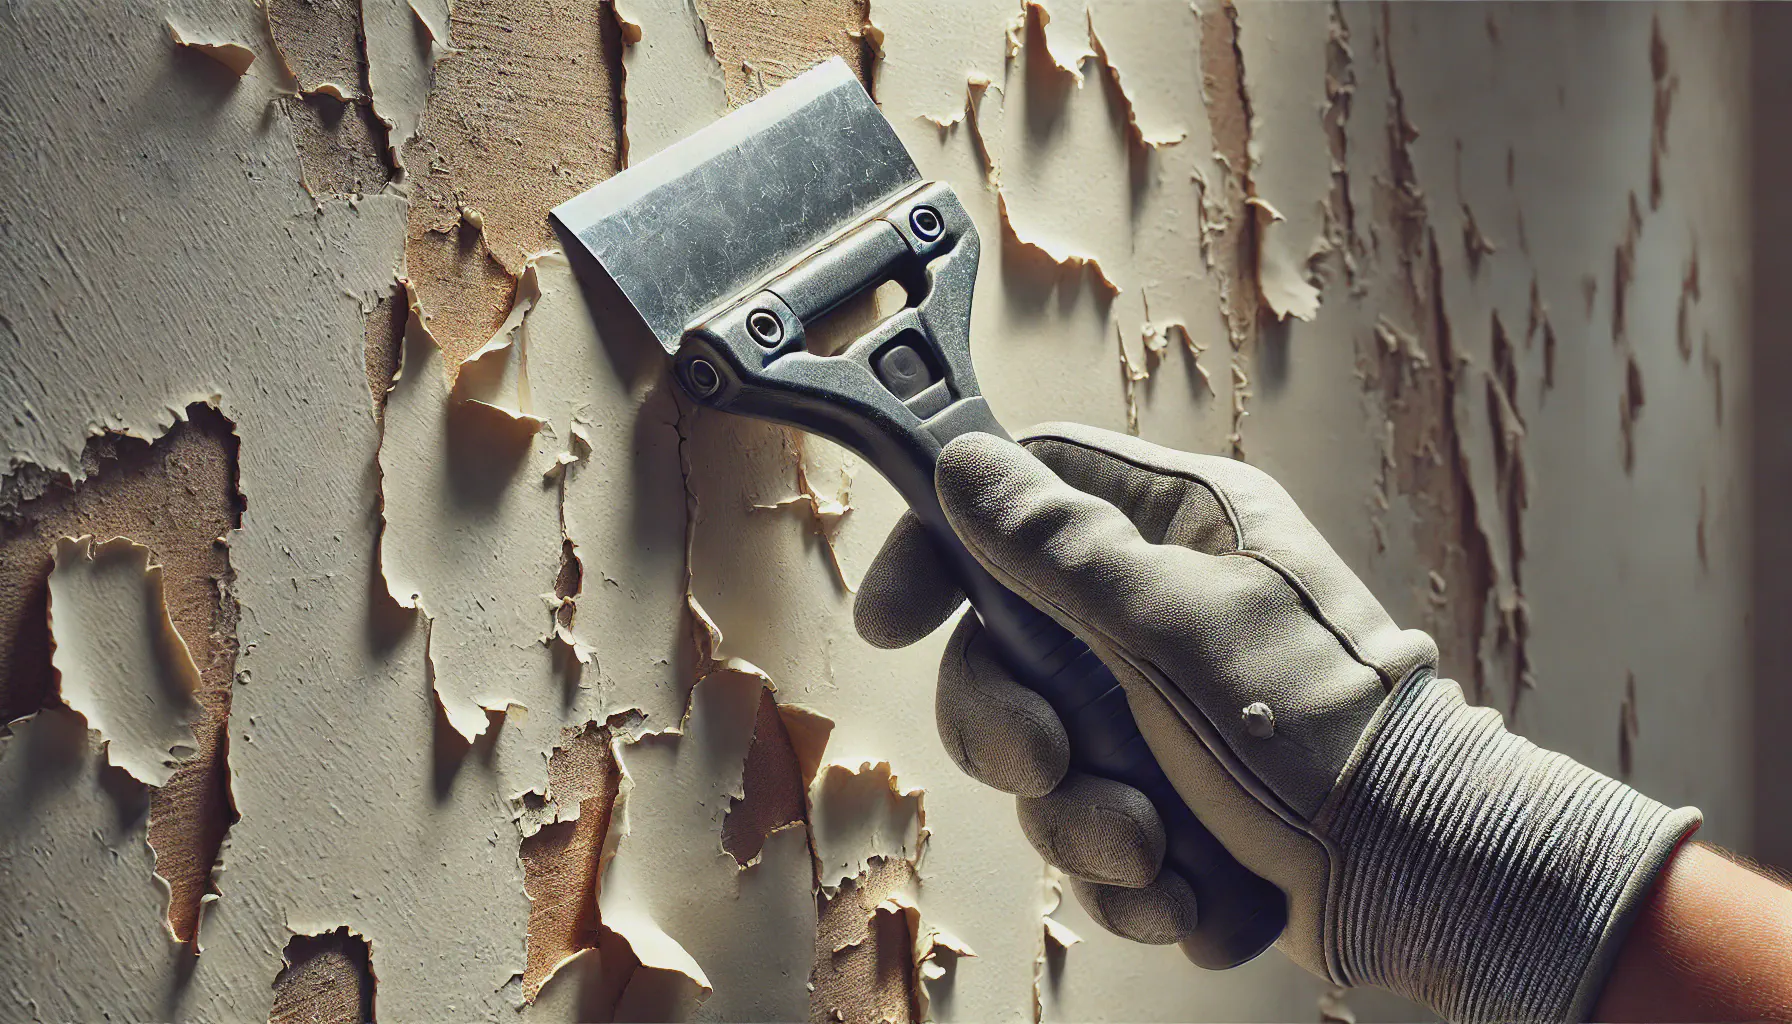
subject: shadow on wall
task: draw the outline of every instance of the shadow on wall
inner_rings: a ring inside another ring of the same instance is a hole
[[[1750,394],[1752,454],[1752,623],[1755,696],[1754,851],[1760,861],[1792,873],[1792,742],[1792,633],[1782,627],[1792,620],[1792,537],[1784,527],[1786,501],[1792,498],[1792,411],[1778,398],[1792,388],[1792,341],[1781,304],[1786,280],[1792,279],[1792,254],[1783,241],[1792,233],[1792,199],[1784,185],[1792,179],[1792,139],[1784,131],[1786,111],[1792,108],[1792,65],[1783,58],[1792,41],[1792,9],[1776,5],[1751,5],[1752,187],[1753,224]]]

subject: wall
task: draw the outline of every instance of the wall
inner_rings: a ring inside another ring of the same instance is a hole
[[[1792,229],[1792,203],[1781,184],[1792,175],[1792,141],[1776,129],[1792,97],[1792,67],[1777,57],[1778,48],[1792,42],[1792,12],[1773,9],[1754,12],[1751,19],[1751,112],[1753,119],[1751,186],[1753,344],[1749,387],[1764,400],[1753,403],[1750,441],[1753,533],[1751,560],[1755,705],[1753,710],[1756,802],[1754,853],[1761,861],[1784,872],[1792,872],[1792,752],[1783,739],[1792,726],[1792,638],[1774,625],[1792,619],[1792,541],[1779,526],[1792,475],[1792,427],[1774,397],[1792,386],[1792,348],[1775,301],[1792,269],[1783,240]]]
[[[888,485],[830,444],[690,407],[637,327],[574,279],[544,218],[550,207],[829,54],[859,70],[926,174],[954,184],[985,240],[973,326],[980,379],[1010,426],[1067,417],[1258,463],[1278,476],[1400,621],[1435,633],[1449,674],[1539,742],[1707,813],[1706,837],[1748,851],[1763,813],[1750,724],[1750,258],[1748,9],[1738,5],[1459,5],[841,0],[775,5],[747,0],[165,0],[138,6],[14,0],[0,8],[0,140],[8,157],[0,224],[1,423],[0,705],[0,967],[9,1017],[702,1019],[967,1020],[1410,1018],[1416,1011],[1383,994],[1333,994],[1275,954],[1221,975],[1104,936],[1040,866],[1002,798],[957,775],[935,738],[928,699],[941,640],[875,657],[850,628],[851,591],[900,507]]]

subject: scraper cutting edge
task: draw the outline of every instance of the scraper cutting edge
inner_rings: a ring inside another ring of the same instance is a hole
[[[1126,782],[1148,795],[1165,822],[1168,839],[1165,868],[1180,873],[1195,891],[1199,923],[1181,945],[1193,963],[1215,969],[1243,964],[1271,944],[1286,924],[1286,901],[1280,889],[1242,867],[1188,809],[1151,755],[1115,677],[1079,639],[996,581],[965,549],[946,522],[933,486],[934,461],[949,439],[972,430],[1008,437],[980,393],[969,354],[970,311],[979,251],[976,228],[949,185],[924,181],[892,128],[843,62],[836,57],[553,210],[552,217],[592,256],[672,357],[675,377],[694,400],[705,406],[791,425],[840,443],[878,468],[904,496],[947,558],[1007,668],[1051,703],[1070,733],[1073,769]],[[811,353],[805,332],[846,300],[893,279],[903,285],[912,301],[833,355]]]

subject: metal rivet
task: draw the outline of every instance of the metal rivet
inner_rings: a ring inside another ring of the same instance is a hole
[[[1269,738],[1275,734],[1275,719],[1272,709],[1264,702],[1253,702],[1242,709],[1241,714],[1247,733],[1253,737],[1261,739]]]
[[[943,220],[937,210],[928,206],[918,206],[911,213],[910,219],[913,230],[921,240],[930,242],[940,237],[944,230]]]
[[[721,387],[721,378],[715,367],[706,360],[699,358],[690,361],[687,365],[687,379],[698,397],[707,397],[714,394]]]
[[[749,332],[758,343],[767,347],[774,347],[782,341],[784,333],[782,323],[779,317],[770,311],[761,309],[751,312],[746,320]]]

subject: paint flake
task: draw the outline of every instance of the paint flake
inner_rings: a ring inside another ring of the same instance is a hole
[[[822,766],[809,790],[809,810],[818,883],[824,892],[835,893],[843,882],[863,874],[875,859],[899,859],[917,863],[928,835],[923,802],[925,793],[919,788],[904,788],[888,761],[854,763],[836,761]]]
[[[1086,13],[1089,53],[1099,61],[1113,89],[1121,99],[1128,131],[1134,144],[1144,149],[1155,150],[1177,145],[1189,137],[1187,127],[1162,116],[1161,112],[1141,110],[1141,105],[1151,103],[1158,93],[1155,89],[1149,100],[1141,89],[1128,87],[1129,78],[1120,65],[1137,53],[1142,65],[1150,48],[1150,39],[1137,39],[1137,35],[1148,35],[1159,30],[1154,17],[1144,13],[1134,14],[1134,8],[1108,0],[1090,4]],[[1108,39],[1104,40],[1096,25],[1098,7],[1104,11],[1103,23],[1110,25]],[[1134,71],[1143,81],[1145,68],[1135,67]]]
[[[198,671],[163,602],[162,566],[151,561],[149,549],[123,537],[96,544],[94,537],[64,538],[57,543],[50,581],[50,617],[55,666],[63,701],[100,734],[107,748],[107,760],[148,786],[163,786],[181,763],[198,752],[193,727],[202,712],[194,697],[201,685]]]
[[[1320,292],[1313,278],[1313,263],[1329,249],[1325,234],[1325,207],[1332,187],[1330,149],[1324,123],[1328,54],[1332,33],[1330,5],[1242,5],[1235,10],[1236,43],[1248,118],[1248,188],[1257,210],[1258,257],[1257,278],[1262,301],[1278,319],[1314,320],[1320,304]],[[1297,74],[1253,74],[1258,67],[1301,68]]]
[[[899,891],[881,902],[876,909],[879,914],[897,915],[905,919],[912,939],[913,963],[917,978],[915,996],[920,1020],[931,1020],[933,996],[929,982],[939,981],[955,971],[959,959],[977,957],[976,953],[962,940],[925,919],[912,891]]]
[[[246,74],[255,60],[255,53],[247,47],[237,42],[204,40],[196,38],[190,38],[170,22],[167,27],[173,42],[176,46],[194,51],[212,59],[240,78]]]
[[[815,914],[807,836],[802,828],[781,828],[768,835],[757,863],[743,869],[721,846],[722,827],[732,799],[742,797],[742,771],[751,743],[765,677],[725,668],[702,677],[691,691],[690,713],[681,727],[618,740],[616,755],[624,775],[612,817],[599,900],[602,925],[623,938],[649,975],[629,981],[622,1002],[648,1013],[647,996],[685,1006],[703,1005],[704,1013],[720,1019],[806,1018],[809,996],[803,984],[811,969]],[[801,939],[795,942],[769,943],[759,940],[766,933]]]
[[[369,89],[374,109],[390,130],[389,145],[393,165],[403,168],[405,147],[417,134],[425,108],[436,63],[448,54],[445,19],[432,27],[408,0],[362,0],[362,17]],[[428,45],[419,47],[417,40],[419,28],[426,30]]]
[[[1006,192],[997,189],[997,205],[1003,231],[1003,242],[1012,247],[1018,262],[1037,264],[1042,261],[1058,271],[1074,277],[1086,274],[1098,294],[1110,299],[1117,297],[1122,289],[1107,275],[1097,257],[1082,253],[1062,244],[1030,239],[1024,236],[1013,220]]]
[[[488,713],[514,704],[541,706],[538,697],[524,697],[509,659],[516,645],[537,645],[541,635],[539,594],[557,575],[561,547],[557,493],[539,483],[557,454],[539,419],[520,410],[530,408],[521,347],[510,345],[507,330],[482,350],[481,365],[451,390],[443,355],[421,321],[414,298],[401,362],[386,411],[379,461],[384,495],[381,565],[391,597],[402,608],[419,608],[430,618],[429,651],[437,692],[450,723],[468,743],[485,731]],[[533,307],[534,295],[524,292],[517,303],[517,323]],[[518,361],[517,369],[502,368],[510,356]]]

